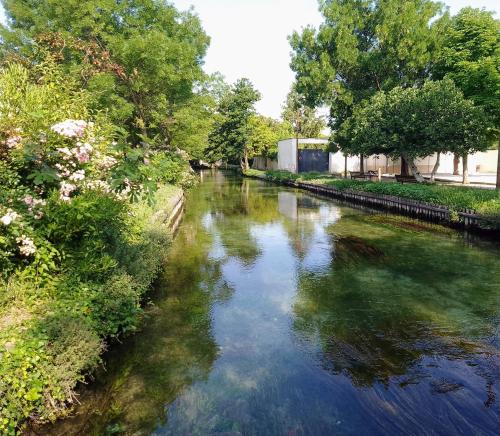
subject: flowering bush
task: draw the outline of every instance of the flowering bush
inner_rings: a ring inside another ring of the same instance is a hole
[[[137,201],[153,198],[156,190],[165,182],[178,183],[185,181],[187,163],[175,153],[154,152],[143,146],[134,147],[118,135],[117,130],[103,115],[90,113],[89,95],[63,74],[55,65],[49,63],[29,70],[16,63],[0,69],[0,322],[0,394],[0,433],[15,433],[19,423],[28,417],[42,420],[53,419],[71,402],[75,385],[95,366],[104,347],[104,339],[133,329],[140,311],[140,297],[150,283],[162,258],[158,254],[168,239],[168,232],[151,221],[154,211],[148,202],[140,202],[142,215],[133,214],[130,199]]]
[[[59,134],[68,138],[81,138],[84,136],[86,127],[87,127],[87,122],[80,120],[73,120],[69,119],[62,122],[56,124],[51,127],[51,130]]]

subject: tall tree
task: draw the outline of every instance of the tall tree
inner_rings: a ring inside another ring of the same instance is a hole
[[[441,4],[430,0],[321,0],[320,10],[325,20],[318,30],[308,26],[301,34],[296,32],[289,38],[293,51],[291,66],[296,73],[297,90],[306,97],[308,104],[315,107],[326,103],[330,108],[330,126],[335,132],[351,114],[354,106],[381,90],[387,91],[397,86],[409,87],[422,82],[428,76],[429,66],[433,58],[441,27],[440,19],[431,25],[431,21],[437,17],[441,10]]]
[[[101,98],[95,100],[103,104],[102,109],[109,110],[118,125],[125,124],[133,139],[146,136],[153,140],[157,147],[167,147],[171,144],[176,114],[185,119],[186,108],[194,105],[199,112],[201,107],[190,101],[195,93],[194,87],[205,80],[202,64],[209,42],[197,16],[190,12],[180,12],[171,4],[161,0],[91,0],[82,2],[78,0],[2,0],[8,19],[8,27],[1,28],[2,50],[25,54],[30,53],[36,45],[33,41],[50,40],[49,48],[56,52],[69,70],[82,75],[82,61],[91,56],[93,65],[110,59],[121,68],[104,72],[85,83]],[[96,58],[92,57],[92,50],[99,51],[101,56]],[[53,44],[58,38],[63,44]]]
[[[249,158],[251,157],[250,140],[250,123],[252,118],[255,114],[255,103],[261,99],[260,93],[256,90],[248,79],[244,78],[239,80],[233,85],[231,89],[221,100],[218,110],[218,116],[215,123],[215,126],[209,137],[209,159],[213,161],[222,159],[227,160],[239,161],[242,169],[247,170],[249,167]]]
[[[294,131],[296,138],[315,138],[319,136],[326,126],[324,120],[316,115],[315,109],[307,106],[304,97],[298,93],[296,89],[292,88],[287,97],[284,107],[283,106],[282,118],[290,124]]]
[[[249,125],[249,139],[248,143],[249,155],[254,156],[260,155],[269,158],[275,157],[277,153],[277,145],[280,140],[289,138],[293,133],[291,126],[287,121],[279,121],[272,118],[259,115],[254,115],[250,118]]]
[[[383,154],[393,157],[403,156],[418,181],[424,181],[413,161],[417,158],[427,156],[433,153],[453,152],[463,156],[474,151],[484,150],[488,144],[483,110],[475,106],[471,100],[466,99],[452,81],[447,79],[442,81],[428,81],[420,88],[407,88],[397,87],[387,93],[380,91],[364,104],[357,107],[351,117],[343,124],[338,136],[342,143],[343,149],[351,153],[374,154]]]
[[[461,10],[457,15],[452,18],[447,27],[441,51],[433,70],[433,74],[435,78],[449,77],[462,91],[466,97],[472,99],[476,105],[483,108],[490,118],[490,132],[492,137],[499,141],[500,127],[500,21],[495,19],[491,13],[486,11],[469,7]],[[497,171],[497,189],[500,189],[500,150]]]

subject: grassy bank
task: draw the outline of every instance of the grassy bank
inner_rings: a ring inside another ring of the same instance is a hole
[[[170,238],[170,231],[158,218],[160,210],[171,208],[182,191],[177,187],[165,186],[156,193],[154,202],[140,202],[133,204],[118,200],[113,195],[97,191],[90,191],[75,198],[68,204],[59,201],[49,202],[47,212],[43,220],[44,237],[51,241],[52,264],[45,259],[43,265],[50,264],[50,272],[38,271],[36,275],[20,272],[0,281],[0,403],[0,433],[17,433],[19,424],[28,419],[43,421],[52,420],[65,414],[76,399],[74,391],[77,384],[100,363],[100,357],[109,339],[134,330],[140,317],[142,297],[149,288],[164,260]]]
[[[474,209],[477,213],[494,218],[500,218],[500,191],[468,187],[449,186],[425,184],[410,184],[386,183],[340,179],[317,173],[294,174],[286,171],[267,171],[249,170],[246,174],[250,176],[264,177],[270,180],[279,182],[294,181],[319,184],[333,187],[339,190],[351,190],[388,195],[420,201],[433,204],[447,206],[450,210],[457,211],[465,209]]]

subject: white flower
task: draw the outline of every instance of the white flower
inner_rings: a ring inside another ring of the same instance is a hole
[[[76,157],[79,163],[85,163],[89,162],[90,158],[89,153],[85,151],[77,151],[75,154]]]
[[[10,209],[8,209],[8,212],[1,218],[0,219],[1,222],[6,226],[10,225],[18,216],[18,214]]]
[[[76,189],[76,186],[72,184],[64,182],[62,182],[60,188],[60,199],[64,201],[69,201],[71,193]]]
[[[92,145],[88,143],[84,143],[80,148],[81,153],[82,152],[90,153],[94,150],[93,149]]]
[[[99,166],[101,169],[108,170],[110,169],[117,164],[117,160],[113,157],[109,156],[106,156],[99,162]]]
[[[71,174],[68,168],[58,163],[54,165],[59,171],[58,175],[61,179],[63,177],[67,177]]]
[[[5,142],[6,146],[11,149],[14,148],[21,143],[22,139],[22,137],[18,135],[16,135],[8,138]]]
[[[46,204],[45,200],[39,199],[37,199],[30,195],[28,195],[24,197],[23,202],[28,206],[28,210],[29,212],[33,212],[33,210],[39,206],[43,206]],[[37,212],[37,215],[35,215],[35,219],[40,213],[42,212]]]
[[[84,136],[85,130],[89,124],[85,121],[81,120],[68,119],[64,121],[56,124],[51,127],[51,130],[65,137],[70,138],[80,138]]]
[[[36,247],[32,239],[29,238],[24,235],[21,236],[23,237],[20,237],[16,238],[16,242],[21,245],[19,245],[19,250],[22,255],[26,257],[30,256],[36,252]]]
[[[72,156],[72,152],[66,147],[62,148],[58,148],[57,151],[59,151],[62,155],[63,153],[63,159],[66,160],[70,159]]]
[[[94,181],[90,181],[85,184],[85,188],[91,190],[97,190],[102,191],[106,193],[110,193],[111,189],[110,185],[105,181],[99,180],[92,180]]]
[[[23,200],[25,204],[29,206],[29,207],[33,206],[34,202],[34,198],[30,195],[26,195]]]
[[[74,181],[80,181],[85,179],[85,171],[83,170],[78,170],[69,176],[69,180]]]

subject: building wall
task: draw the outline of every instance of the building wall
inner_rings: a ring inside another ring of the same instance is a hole
[[[297,139],[289,139],[278,142],[278,170],[286,170],[291,172],[296,173],[298,169],[297,156]]]
[[[345,169],[345,155],[341,152],[337,152],[335,153],[330,153],[329,157],[330,161],[329,164],[329,172],[333,174],[343,174]],[[360,167],[360,161],[359,156],[348,156],[347,161],[347,171],[359,171]]]
[[[498,150],[489,150],[485,152],[481,152],[469,155],[469,160],[468,164],[469,170],[469,174],[488,173],[496,173],[498,154]],[[401,160],[397,159],[393,160],[383,155],[374,155],[365,158],[365,171],[376,171],[380,168],[384,174],[399,174],[401,169]],[[335,153],[330,153],[330,173],[337,174],[343,174],[344,170],[344,155],[340,152]],[[454,155],[451,153],[446,153],[441,155],[438,174],[452,174],[454,167]],[[420,172],[424,174],[431,173],[435,164],[437,155],[436,154],[416,160],[415,162]],[[359,171],[359,156],[348,157],[348,171]],[[460,158],[459,173],[462,174],[462,163]]]

